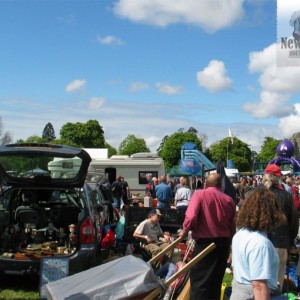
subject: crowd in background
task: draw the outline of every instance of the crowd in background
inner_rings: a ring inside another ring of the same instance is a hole
[[[266,167],[264,175],[246,176],[231,179],[230,182],[234,189],[235,197],[227,197],[220,175],[212,173],[203,181],[198,177],[179,177],[163,176],[159,179],[155,178],[153,195],[149,189],[150,194],[158,198],[158,208],[173,208],[186,211],[181,235],[185,235],[190,229],[196,241],[196,253],[205,248],[209,243],[213,242],[218,246],[215,251],[218,255],[211,255],[201,264],[197,265],[197,270],[190,275],[192,287],[191,299],[197,299],[200,294],[207,299],[217,299],[220,295],[218,289],[211,284],[211,278],[219,274],[219,283],[222,279],[228,263],[232,263],[232,268],[234,277],[232,299],[269,299],[270,295],[282,294],[285,270],[289,252],[295,245],[295,241],[298,234],[299,222],[299,209],[300,175],[283,175],[279,166],[272,164]],[[235,217],[232,219],[232,213],[224,214],[229,208],[228,199],[234,204]],[[229,254],[229,245],[232,238],[234,242],[232,246],[232,258]],[[230,228],[236,220],[236,235]],[[228,224],[226,233],[224,228],[228,218]],[[201,220],[206,220],[200,227],[198,226]],[[227,253],[220,260],[220,253]],[[199,227],[207,229],[201,232]],[[254,260],[249,265],[249,258]],[[241,246],[244,250],[240,253]],[[223,225],[219,224],[221,219]],[[199,271],[203,269],[203,274]],[[197,274],[202,274],[200,278]]]
[[[146,195],[150,195],[152,198],[156,198],[155,187],[161,183],[162,181],[170,187],[171,191],[172,199],[169,205],[178,208],[184,204],[180,202],[180,195],[176,194],[181,187],[188,191],[188,196],[185,196],[184,203],[187,206],[192,195],[195,190],[202,189],[205,185],[205,181],[203,184],[201,176],[190,176],[188,177],[184,176],[178,177],[167,175],[168,176],[157,177],[159,178],[153,177],[152,179],[146,186]],[[263,175],[253,175],[249,176],[245,176],[235,177],[229,178],[235,188],[238,206],[242,205],[248,193],[252,190],[257,187],[262,186]],[[299,209],[300,195],[300,175],[285,175],[281,177],[281,181],[286,191],[290,193],[293,197],[295,206],[298,212]]]
[[[244,202],[245,198],[249,192],[255,188],[263,185],[262,181],[263,179],[263,175],[257,175],[253,176],[242,176],[238,181],[236,178],[230,179],[236,189],[238,200],[239,206]],[[283,175],[281,178],[281,182],[287,192],[288,192],[292,195],[294,200],[294,204],[298,212],[299,209],[300,193],[300,175]]]

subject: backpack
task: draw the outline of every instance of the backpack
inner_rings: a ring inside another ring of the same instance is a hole
[[[98,182],[98,184],[105,198],[105,202],[106,201],[112,202],[112,190],[110,182],[104,177]]]
[[[112,198],[111,185],[108,181],[107,183],[102,184],[101,183],[100,188],[103,193],[105,197],[105,200],[111,202],[112,202]]]
[[[120,183],[116,181],[112,184],[112,193],[113,197],[118,197],[122,195],[122,188]]]

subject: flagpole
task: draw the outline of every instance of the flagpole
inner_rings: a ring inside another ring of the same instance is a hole
[[[233,136],[231,130],[231,128],[229,128],[229,137],[227,145],[227,165],[226,163],[228,169],[229,152],[229,146],[230,140],[232,145],[233,143]]]
[[[228,139],[227,146],[227,159],[226,164],[228,169],[228,165],[229,153],[229,141]]]

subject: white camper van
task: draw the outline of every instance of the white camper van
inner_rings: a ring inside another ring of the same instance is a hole
[[[91,175],[95,174],[98,175],[102,175],[106,176],[111,183],[116,180],[116,176],[123,176],[128,183],[131,193],[139,193],[141,197],[145,195],[145,188],[149,178],[155,177],[159,177],[165,174],[165,168],[163,159],[156,154],[152,153],[143,153],[136,153],[130,156],[124,155],[114,155],[110,158],[104,159],[92,159],[92,162],[90,164],[88,173]]]
[[[65,178],[74,176],[74,174],[77,174],[79,170],[82,163],[82,159],[75,157],[77,158],[54,158],[52,162],[51,160],[48,164],[48,169],[51,173],[51,177],[54,178],[60,178],[65,177]]]

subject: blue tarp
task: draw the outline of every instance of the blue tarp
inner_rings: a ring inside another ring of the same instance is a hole
[[[175,168],[176,167],[171,168],[170,170],[166,171],[166,174],[169,174],[175,176],[190,176],[194,175],[194,174],[187,172],[185,172]],[[200,177],[201,175],[201,174],[199,175]],[[195,174],[197,175],[199,174]]]

